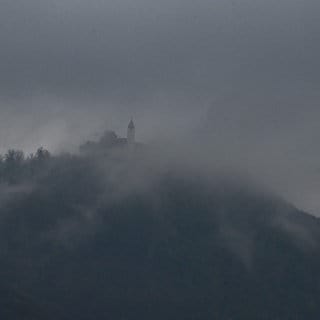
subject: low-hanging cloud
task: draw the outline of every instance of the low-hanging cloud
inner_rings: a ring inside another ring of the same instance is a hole
[[[196,4],[191,1],[166,1],[159,3],[142,0],[116,2],[96,0],[90,2],[75,0],[56,2],[33,0],[26,2],[5,0],[0,3],[1,40],[0,67],[0,145],[2,152],[11,147],[22,148],[30,152],[42,144],[53,151],[72,150],[87,137],[92,138],[107,128],[115,130],[122,136],[130,115],[136,118],[138,139],[146,142],[173,141],[173,145],[185,145],[185,155],[193,160],[196,154],[200,162],[223,162],[228,166],[236,165],[244,170],[250,170],[275,187],[277,191],[300,206],[316,214],[320,207],[317,197],[320,153],[317,146],[319,107],[318,85],[319,81],[318,59],[320,48],[318,38],[319,22],[316,14],[319,10],[319,3],[313,0],[301,1],[201,1]]]

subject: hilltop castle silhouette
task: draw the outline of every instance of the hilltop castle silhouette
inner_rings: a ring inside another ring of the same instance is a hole
[[[135,140],[135,125],[132,117],[127,128],[127,138],[118,137],[114,131],[106,130],[99,140],[95,142],[93,141],[88,141],[79,147],[81,153],[91,154],[104,153],[111,149],[116,148],[126,148],[124,147],[130,148],[130,150],[134,149],[138,145]]]

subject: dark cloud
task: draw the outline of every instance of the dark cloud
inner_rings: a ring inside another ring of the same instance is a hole
[[[319,110],[319,23],[317,14],[320,8],[319,2],[314,0],[300,1],[296,0],[268,1],[259,0],[227,1],[157,1],[135,0],[107,1],[97,0],[89,1],[80,0],[50,1],[44,0],[17,1],[2,0],[0,6],[0,140],[1,150],[14,146],[30,150],[41,143],[56,151],[75,145],[86,136],[92,136],[107,126],[123,134],[128,117],[132,115],[137,119],[139,138],[146,141],[160,139],[180,140],[185,137],[186,144],[199,144],[199,140],[204,142],[205,149],[211,148],[210,152],[198,152],[199,156],[214,158],[220,153],[240,164],[245,163],[264,177],[274,176],[272,183],[289,198],[305,208],[319,211],[320,203],[316,199],[320,154],[317,145]]]

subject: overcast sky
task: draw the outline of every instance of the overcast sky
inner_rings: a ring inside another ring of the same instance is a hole
[[[119,0],[115,1],[99,0],[0,0],[0,151],[13,147],[30,151],[41,144],[55,151],[74,146],[87,136],[93,137],[105,128],[113,129],[123,136],[129,117],[134,115],[137,125],[137,137],[144,141],[172,138],[193,144],[199,139],[209,146],[208,157],[225,152],[222,158],[229,158],[258,172],[289,200],[306,210],[320,214],[320,126],[320,63],[320,0]]]

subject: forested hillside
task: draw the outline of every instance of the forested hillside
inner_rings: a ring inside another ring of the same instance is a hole
[[[40,307],[57,319],[120,319],[226,319],[244,320],[251,319],[319,319],[320,313],[319,245],[320,237],[320,224],[318,219],[300,211],[272,194],[233,178],[222,176],[206,176],[181,168],[162,166],[152,161],[146,150],[131,152],[124,150],[92,155],[88,154],[52,156],[42,148],[35,155],[25,158],[21,152],[10,150],[1,161],[0,210],[0,270],[2,278],[15,290],[26,293],[32,302]],[[11,313],[6,319],[29,319],[25,308],[14,309],[16,313]],[[1,309],[16,300],[4,292],[0,300]],[[48,319],[41,315],[32,319]]]

